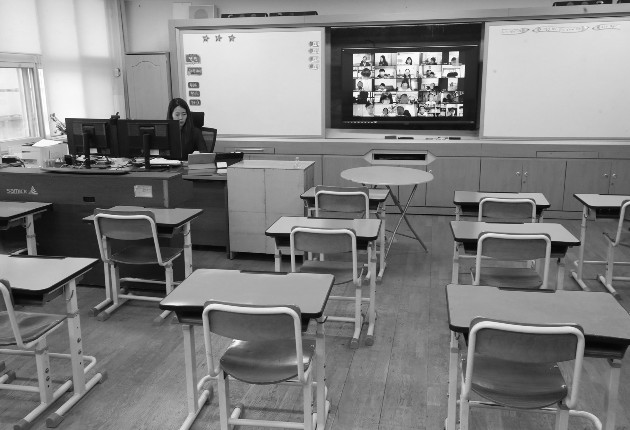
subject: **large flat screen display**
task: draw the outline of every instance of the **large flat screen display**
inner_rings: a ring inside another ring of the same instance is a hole
[[[469,46],[419,46],[402,48],[386,47],[373,50],[357,49],[345,49],[342,54],[343,68],[343,90],[344,104],[343,121],[346,126],[377,125],[409,126],[422,128],[434,125],[459,125],[474,128],[476,124],[477,102],[477,47]]]
[[[394,30],[370,28],[333,30],[331,105],[331,120],[333,128],[464,129],[478,129],[479,98],[480,40],[479,25],[455,25],[407,26]]]

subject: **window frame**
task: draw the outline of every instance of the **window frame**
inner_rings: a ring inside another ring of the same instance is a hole
[[[21,74],[20,78],[24,85],[25,90],[21,95],[26,106],[28,126],[28,136],[14,139],[0,140],[0,143],[12,143],[19,144],[31,142],[38,140],[48,135],[49,131],[49,125],[47,119],[47,114],[45,94],[43,82],[43,72],[41,64],[41,55],[35,54],[0,53],[0,68],[16,68],[21,70]]]

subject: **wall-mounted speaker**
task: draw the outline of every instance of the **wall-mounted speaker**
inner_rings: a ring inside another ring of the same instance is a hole
[[[204,19],[215,18],[216,14],[216,5],[190,5],[189,8],[189,19]]]

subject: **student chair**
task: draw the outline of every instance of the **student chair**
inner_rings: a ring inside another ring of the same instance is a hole
[[[320,185],[315,187],[315,198],[314,217],[328,218],[361,219],[370,219],[369,195],[369,191],[367,187],[349,187],[327,186]],[[384,229],[379,242],[379,252],[382,252],[384,248]],[[324,256],[320,254],[320,259],[323,260]],[[371,255],[368,252],[368,261]],[[369,273],[365,276],[369,279]]]
[[[528,222],[536,222],[536,205],[534,199],[522,198],[505,198],[487,197],[481,199],[479,205],[477,222],[484,222],[517,223]],[[461,244],[455,243],[454,248],[454,255],[461,259],[469,259],[476,258],[476,253],[467,251]],[[454,264],[452,278],[453,282],[458,282],[459,274],[459,264]]]
[[[627,229],[624,232],[624,225],[628,226],[627,222],[630,218],[630,200],[624,202],[621,207],[616,231],[614,237],[607,232],[603,233],[607,241],[607,247],[606,270],[604,275],[598,274],[597,278],[612,294],[619,295],[611,283],[614,281],[630,281],[630,277],[626,276],[613,276],[614,266],[629,266],[630,262],[615,261],[615,249],[623,246],[626,247],[630,246]]]
[[[534,199],[522,198],[503,198],[487,197],[480,200],[478,215],[478,221],[497,222],[509,223],[510,222],[536,222],[536,205]]]
[[[530,234],[482,233],[478,236],[475,266],[471,271],[473,285],[484,285],[500,287],[526,289],[544,289],[548,287],[549,270],[551,250],[551,244],[550,237],[545,234]],[[483,258],[498,261],[532,261],[543,258],[543,274],[541,278],[535,267],[482,267]]]
[[[369,193],[367,187],[351,187],[321,186],[315,187],[315,202],[314,215],[317,217],[352,218],[364,218],[369,219],[370,215],[369,206]]]
[[[470,407],[502,407],[514,410],[527,410],[556,414],[556,429],[568,429],[569,414],[590,419],[597,429],[601,429],[601,423],[597,417],[587,412],[574,410],[578,400],[584,351],[584,336],[582,328],[575,324],[549,325],[530,325],[479,318],[475,318],[471,323],[466,357],[461,360],[460,430],[468,430]],[[558,362],[574,361],[571,378],[565,380],[558,366]],[[469,398],[473,392],[487,401],[473,401]]]
[[[216,302],[207,302],[202,315],[207,364],[211,376],[217,377],[220,415],[220,428],[224,430],[239,425],[292,428],[311,430],[316,427],[316,415],[313,411],[313,370],[315,366],[315,341],[311,339],[302,339],[301,310],[294,306],[253,306]],[[302,389],[304,406],[302,423],[246,419],[239,418],[245,408],[242,403],[237,404],[233,411],[230,411],[229,384],[230,377],[252,385],[283,384],[299,385]],[[212,333],[234,340],[216,362],[211,337]]]
[[[57,358],[70,359],[72,355],[65,353],[52,353],[48,351],[47,337],[59,328],[66,319],[68,315],[24,312],[15,312],[10,283],[5,280],[0,280],[0,295],[2,299],[0,309],[0,354],[29,356],[35,358],[37,386],[30,386],[22,384],[11,384],[17,378],[13,370],[6,371],[4,363],[0,361],[0,390],[39,393],[40,403],[25,417],[12,427],[16,429],[27,429],[31,427],[33,421],[38,417],[54,402],[72,389],[72,379],[67,380],[54,390],[51,374],[50,358]],[[96,364],[95,357],[87,356],[82,357],[90,363],[85,368],[79,370],[86,373]],[[49,426],[56,426],[56,421],[49,418]],[[26,379],[34,375],[25,375]]]
[[[354,305],[354,316],[327,316],[326,319],[332,321],[350,322],[354,324],[354,331],[349,346],[354,349],[358,348],[360,332],[364,321],[364,316],[361,311],[363,301],[370,303],[370,326],[373,330],[374,318],[373,305],[375,301],[375,282],[370,281],[370,298],[362,298],[362,285],[365,278],[364,272],[366,268],[363,264],[359,265],[356,236],[355,232],[350,229],[330,229],[294,227],[290,235],[291,268],[292,272],[333,274],[335,278],[334,286],[339,286],[353,283],[355,287],[355,296],[330,296],[329,300],[346,301],[352,301]],[[350,253],[351,261],[326,261],[305,259],[301,267],[297,271],[296,256],[300,252],[306,253],[333,254],[341,255]],[[369,331],[366,341],[367,345],[373,345],[373,336]]]
[[[123,304],[119,299],[151,301],[158,302],[163,298],[128,293],[120,294],[121,282],[136,282],[166,285],[166,295],[171,292],[175,284],[173,280],[173,261],[183,253],[183,248],[164,247],[159,244],[154,214],[150,210],[123,211],[96,209],[95,213],[94,222],[101,258],[104,264],[106,295],[106,300],[95,306],[92,310],[92,314],[102,321],[108,319],[115,310]],[[119,268],[120,264],[139,265],[156,264],[165,268],[165,281],[161,281],[136,278],[119,278]],[[169,315],[170,311],[165,311],[153,321],[159,323]],[[123,245],[121,249],[114,250],[113,245]]]

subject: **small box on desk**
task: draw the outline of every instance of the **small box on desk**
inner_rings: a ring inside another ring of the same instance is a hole
[[[45,162],[48,160],[63,159],[64,155],[68,155],[68,147],[67,143],[57,142],[59,141],[44,140],[31,145],[22,145],[17,152],[20,156],[26,167],[45,167]]]

